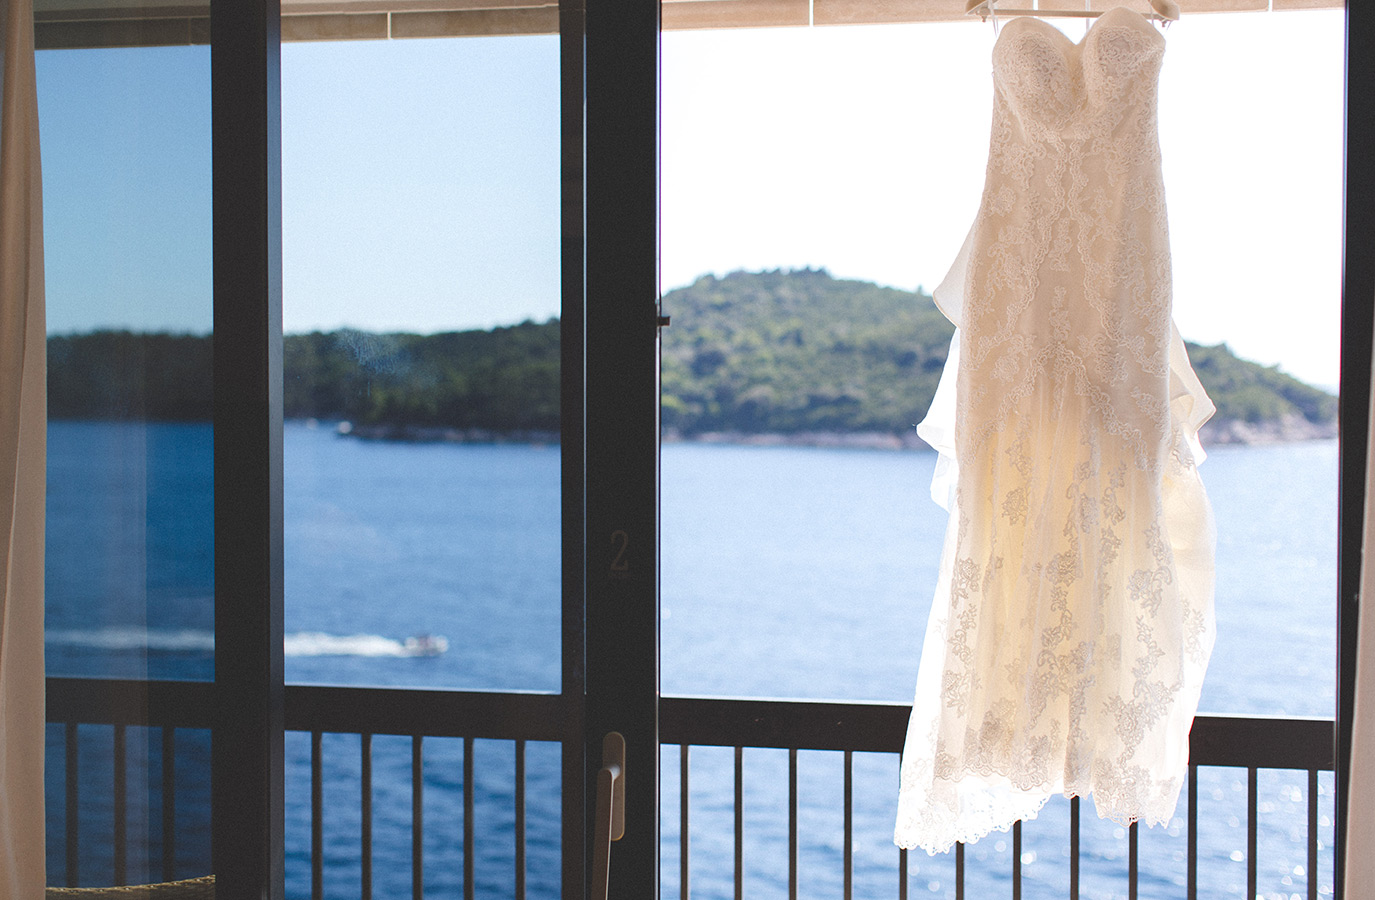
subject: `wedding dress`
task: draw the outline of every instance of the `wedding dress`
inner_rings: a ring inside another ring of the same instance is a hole
[[[978,215],[958,259],[934,299],[958,328],[935,401],[918,433],[941,452],[932,495],[951,511],[938,584],[923,647],[903,761],[895,842],[936,853],[1035,815],[1051,794],[1092,795],[1099,815],[1120,822],[1164,823],[1172,816],[1187,766],[1188,735],[1213,641],[1213,522],[1196,466],[1204,458],[1196,434],[1214,410],[1191,368],[1171,316],[1171,273],[1155,109],[1164,38],[1143,16],[1119,7],[1099,17],[1079,44],[1038,18],[1015,19],[1004,25],[993,49],[994,113],[986,182]]]

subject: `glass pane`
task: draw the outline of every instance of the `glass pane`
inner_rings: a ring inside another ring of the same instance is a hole
[[[937,457],[915,437],[944,363],[952,328],[929,298],[959,251],[980,197],[988,154],[992,28],[976,21],[902,26],[666,32],[663,38],[663,302],[674,323],[663,335],[663,688],[668,693],[909,700],[948,518],[928,492]],[[1335,440],[1341,203],[1341,15],[1332,12],[1195,17],[1170,32],[1159,110],[1174,263],[1174,311],[1200,377],[1220,409],[1202,437],[1211,455],[1200,470],[1215,507],[1219,534],[1217,597],[1219,635],[1202,708],[1227,712],[1330,714],[1333,695],[1336,487]],[[1279,693],[1268,676],[1279,658],[1302,681]],[[1313,64],[1275,66],[1276,49],[1297,43]],[[1060,20],[1072,39],[1086,26]],[[1299,609],[1300,634],[1288,624]]]
[[[214,675],[210,49],[198,46],[40,50],[37,61],[44,193],[49,403],[46,550],[46,663],[49,676],[209,681]],[[209,872],[209,732],[145,727],[146,712],[136,703],[109,711],[119,725],[53,721],[48,725],[48,873],[51,884],[106,885],[205,875]],[[50,702],[83,690],[80,683],[49,686]],[[105,34],[93,24],[82,39]]]
[[[560,677],[559,313],[560,309],[558,39],[554,35],[286,45],[283,52],[286,592],[286,672],[288,682],[558,690]]]
[[[213,676],[213,530],[211,328],[211,192],[208,47],[42,51],[38,63],[43,167],[49,355],[49,465],[47,539],[47,662],[49,674],[208,679]]]
[[[940,377],[953,329],[930,301],[930,291],[958,251],[978,200],[988,145],[988,33],[963,23],[908,26],[668,32],[663,36],[663,303],[674,324],[663,335],[663,688],[666,693],[909,701],[946,520],[927,490],[935,462],[913,434]]]
[[[560,686],[560,298],[559,41],[555,35],[288,44],[283,47],[285,646],[287,683],[558,691]],[[523,743],[335,735],[322,742],[321,791],[338,814],[327,817],[323,876],[326,892],[358,893],[365,877],[379,895],[401,895],[416,888],[412,862],[412,804],[423,810],[424,891],[446,897],[462,890],[465,790],[479,831],[473,869],[478,891],[512,891],[519,859],[528,891],[558,891],[558,745]],[[287,762],[287,892],[295,897],[311,891],[311,739],[290,733]],[[371,863],[366,877],[354,853],[363,824],[359,790],[372,792]],[[518,844],[513,812],[517,799],[530,818]],[[361,706],[357,729],[369,731],[367,706]]]
[[[665,694],[910,702],[948,518],[930,496],[937,455],[913,439],[945,362],[951,331],[930,298],[956,257],[981,198],[990,139],[992,27],[977,23],[670,32],[663,35],[662,208],[664,310],[674,322],[663,334],[662,681]],[[1335,424],[1341,234],[1342,14],[1323,13],[1193,16],[1168,30],[1160,126],[1172,243],[1175,318],[1219,414],[1202,436],[1209,455],[1200,470],[1217,516],[1217,641],[1203,692],[1203,712],[1332,715],[1337,496]],[[850,863],[855,884],[889,892],[901,865],[913,896],[954,897],[955,855],[895,854],[897,755],[807,750],[784,750],[664,747],[662,896],[677,896],[681,861],[694,892],[726,897],[739,876],[732,867],[732,796],[744,790],[744,883],[781,896],[790,879],[790,804],[796,802],[799,883],[844,889]],[[1006,896],[1017,851],[1024,881],[1065,897],[1070,804],[1056,797],[1015,837],[995,833],[969,846],[964,881],[971,896]],[[1308,871],[1304,843],[1307,787],[1289,771],[1261,776],[1261,891],[1297,891],[1311,879],[1330,891],[1331,855],[1323,837],[1317,871]],[[1237,891],[1246,778],[1220,767],[1200,773],[1199,896]],[[1122,891],[1128,831],[1089,813],[1085,803],[1079,876],[1092,892]],[[1140,829],[1141,883],[1182,884],[1187,803],[1165,828]],[[1326,773],[1316,782],[1322,823],[1330,824],[1331,786]],[[692,774],[687,797],[678,797],[677,768]],[[1057,22],[1076,41],[1085,24]]]

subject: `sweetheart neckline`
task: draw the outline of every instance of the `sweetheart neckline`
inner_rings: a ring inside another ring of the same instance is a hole
[[[1020,22],[1037,22],[1041,29],[1049,31],[1059,38],[1066,46],[1081,50],[1091,36],[1095,34],[1101,24],[1120,12],[1128,15],[1133,23],[1139,23],[1137,30],[1146,31],[1163,42],[1163,37],[1142,14],[1127,6],[1115,6],[1103,13],[1090,24],[1083,37],[1076,41],[1062,31],[1043,19],[1031,16],[1023,16],[1012,20],[1002,27],[996,43],[1001,42],[1003,34]]]

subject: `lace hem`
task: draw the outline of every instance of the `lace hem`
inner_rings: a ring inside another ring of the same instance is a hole
[[[1140,815],[1130,815],[1102,805],[1091,790],[1060,791],[1051,789],[1040,795],[1026,797],[1027,803],[1017,808],[1021,811],[1011,819],[1004,815],[989,815],[979,822],[957,824],[952,828],[947,825],[926,829],[926,834],[916,821],[904,821],[901,815],[893,837],[894,845],[906,850],[922,849],[932,856],[948,853],[956,843],[972,844],[993,833],[1008,833],[1015,823],[1035,820],[1051,797],[1062,796],[1067,800],[1075,798],[1092,798],[1097,816],[1127,828],[1139,822],[1151,827],[1167,825],[1173,817],[1176,802],[1170,802],[1168,810],[1143,811]],[[1007,774],[998,773],[1002,777],[1012,778]]]
[[[995,832],[1007,833],[1016,821],[1030,821],[1035,819],[1053,794],[1046,794],[1029,805],[1011,820],[1003,816],[993,817],[976,824],[931,829],[925,835],[915,823],[909,824],[905,829],[901,817],[894,833],[894,843],[900,848],[908,850],[922,849],[932,856],[948,853],[956,843],[973,843]]]

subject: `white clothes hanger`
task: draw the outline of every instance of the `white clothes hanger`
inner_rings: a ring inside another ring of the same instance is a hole
[[[996,9],[997,0],[968,0],[966,11],[967,15],[978,15],[986,19],[990,16],[1034,16],[1047,18],[1062,17],[1085,18],[1096,18],[1102,15],[1104,11],[1052,9]],[[1147,18],[1165,23],[1177,21],[1180,17],[1180,10],[1175,0],[1150,0],[1151,12],[1141,14]]]

